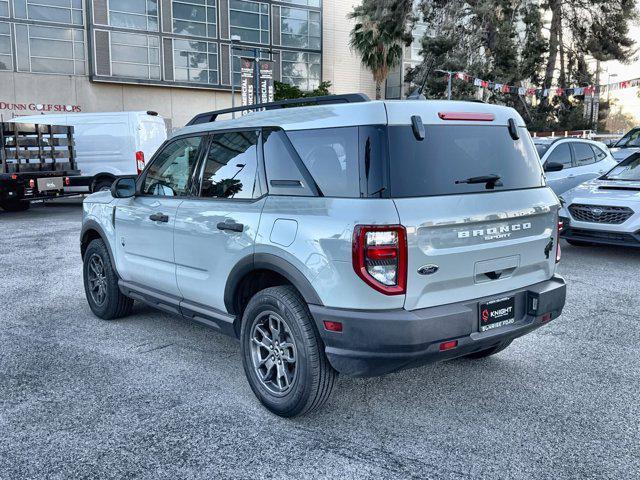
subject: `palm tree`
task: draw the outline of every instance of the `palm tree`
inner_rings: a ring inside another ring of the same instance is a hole
[[[369,2],[365,0],[362,5],[356,6],[353,11],[349,14],[349,18],[357,21],[351,32],[350,45],[360,56],[362,63],[372,72],[376,85],[376,99],[381,99],[382,84],[386,79],[390,70],[399,64],[403,55],[403,43],[406,43],[406,30],[407,12],[400,12],[397,8],[387,9],[381,9],[378,2]],[[390,28],[390,18],[395,25]],[[405,0],[396,3],[410,3]]]

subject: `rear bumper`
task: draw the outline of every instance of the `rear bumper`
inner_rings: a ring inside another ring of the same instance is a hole
[[[310,309],[325,344],[325,351],[332,366],[342,374],[361,377],[380,375],[429,363],[451,359],[489,348],[524,335],[559,316],[565,304],[566,286],[563,277],[555,276],[549,280],[523,289],[506,292],[496,296],[412,311],[402,309],[381,311],[343,310],[311,305]],[[512,295],[516,298],[515,323],[511,325],[480,333],[478,326],[478,303]],[[325,330],[323,321],[342,321],[343,331],[338,333]],[[457,348],[440,352],[440,343],[457,339]],[[542,319],[546,315],[551,318]]]

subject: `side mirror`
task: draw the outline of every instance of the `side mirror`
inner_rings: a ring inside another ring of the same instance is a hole
[[[564,165],[560,163],[554,162],[547,162],[544,167],[544,171],[547,172],[558,172],[564,169]]]
[[[136,195],[136,183],[137,177],[132,176],[130,177],[121,177],[114,181],[111,187],[111,195],[115,198],[130,198]]]

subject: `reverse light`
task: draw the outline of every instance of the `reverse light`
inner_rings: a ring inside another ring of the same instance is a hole
[[[489,122],[495,120],[495,115],[490,113],[481,113],[459,112],[439,112],[438,115],[441,120],[460,121],[485,121]]]
[[[407,261],[407,248],[406,231],[404,227],[399,225],[386,226],[364,225],[355,226],[353,240],[353,267],[358,276],[374,289],[386,295],[398,295],[406,293]]]
[[[145,165],[145,161],[144,152],[142,151],[137,151],[135,155],[136,157],[136,164],[137,174],[140,175],[144,169]]]

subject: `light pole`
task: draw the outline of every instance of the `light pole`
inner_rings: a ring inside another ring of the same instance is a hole
[[[455,72],[437,69],[436,72],[444,73],[448,75],[447,97],[448,101],[452,99],[452,81],[453,73]]]
[[[235,108],[235,76],[233,67],[234,57],[234,53],[235,45],[241,41],[241,37],[238,35],[231,35],[231,64],[232,62],[231,69],[231,84],[232,104],[232,108]],[[232,111],[232,118],[235,119],[235,111]]]

